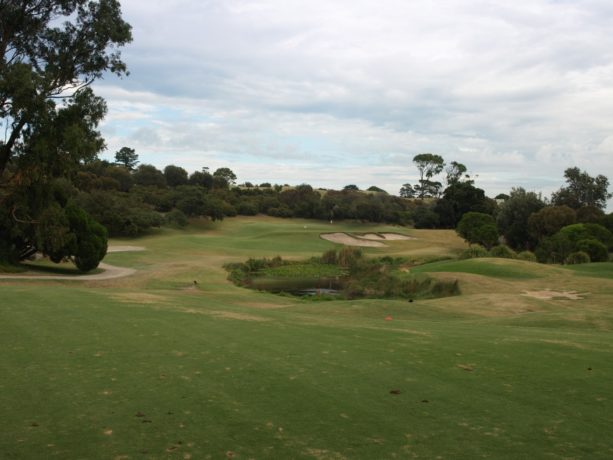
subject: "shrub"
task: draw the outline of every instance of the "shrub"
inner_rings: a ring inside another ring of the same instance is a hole
[[[326,264],[336,264],[337,262],[337,253],[335,249],[331,249],[325,252],[324,252],[321,258],[322,262]]]
[[[165,221],[168,225],[180,227],[185,227],[188,222],[187,216],[183,212],[178,209],[174,209],[165,215]]]
[[[534,253],[530,251],[526,250],[521,252],[517,254],[517,259],[526,261],[530,262],[534,262],[538,261]]]
[[[469,243],[474,244],[472,243],[480,244],[486,247],[490,247],[496,243],[499,237],[494,218],[488,214],[477,212],[467,212],[462,216],[455,231]]]
[[[586,252],[589,256],[591,261],[596,262],[602,262],[607,261],[609,257],[607,247],[601,242],[593,238],[588,238],[577,242],[576,246],[576,250]]]
[[[589,254],[583,251],[577,251],[572,253],[566,258],[565,263],[570,265],[575,264],[591,263],[590,262],[591,260]]]
[[[517,254],[510,248],[506,245],[502,244],[493,247],[489,252],[489,255],[492,257],[513,259],[517,257]]]
[[[483,246],[477,245],[472,245],[467,249],[466,249],[460,254],[459,259],[467,259],[484,257],[488,257],[489,255],[488,251]]]

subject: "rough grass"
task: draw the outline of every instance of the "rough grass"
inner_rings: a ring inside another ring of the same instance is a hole
[[[308,258],[334,246],[318,238],[320,231],[391,231],[386,226],[334,225],[265,218],[242,218],[180,230],[165,230],[137,241],[147,252],[110,254],[104,262],[137,268],[140,272],[129,278],[96,282],[0,281],[0,408],[0,458],[177,459],[257,458],[352,459],[395,458],[612,458],[613,448],[609,430],[613,423],[613,336],[613,281],[590,273],[506,260],[481,266],[478,275],[466,270],[467,265],[445,265],[446,271],[457,267],[463,295],[441,299],[415,301],[369,300],[314,303],[239,288],[228,282],[222,264],[254,257]],[[390,248],[365,250],[368,255],[450,255],[459,248],[454,237],[433,232],[410,231],[418,240],[395,242]],[[521,295],[523,291],[549,288],[589,293],[581,301],[533,299]],[[524,268],[530,276],[516,276]]]

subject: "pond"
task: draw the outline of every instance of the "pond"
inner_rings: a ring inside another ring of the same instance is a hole
[[[274,293],[288,293],[299,296],[309,296],[326,294],[327,295],[339,295],[344,285],[342,278],[282,278],[256,277],[251,279],[247,286],[253,289],[262,290]]]

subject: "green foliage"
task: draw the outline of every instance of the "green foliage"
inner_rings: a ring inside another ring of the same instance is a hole
[[[552,236],[544,238],[538,245],[535,252],[538,262],[545,263],[556,263],[558,264],[563,263],[570,253],[574,251],[575,243],[569,238],[567,234],[559,232]]]
[[[131,148],[127,147],[123,147],[115,153],[115,159],[116,163],[123,165],[126,169],[130,171],[134,170],[139,161],[138,160],[138,154],[136,154],[135,150]]]
[[[517,259],[520,260],[531,262],[537,262],[537,259],[535,254],[531,251],[525,250],[526,251],[522,251],[517,254]]]
[[[123,236],[132,237],[144,234],[153,227],[160,227],[164,221],[163,217],[146,204],[136,195],[117,192],[96,190],[90,193],[83,193],[79,194],[77,201],[92,217],[106,228],[111,236]]]
[[[162,188],[166,187],[166,179],[163,173],[154,166],[149,164],[140,164],[136,170],[133,174],[134,183],[138,185]]]
[[[566,169],[563,176],[566,178],[567,186],[562,188],[557,192],[552,195],[552,202],[557,205],[566,205],[574,209],[578,209],[585,206],[601,209],[605,209],[607,200],[612,196],[608,191],[609,180],[603,175],[592,177],[586,172],[576,167]]]
[[[492,257],[513,259],[517,258],[517,253],[506,245],[502,244],[501,245],[497,245],[493,247],[489,250],[489,255]]]
[[[414,189],[418,194],[419,198],[421,198],[437,196],[442,185],[440,182],[432,181],[431,179],[442,171],[445,165],[444,160],[440,155],[429,153],[425,153],[414,156],[413,161],[419,170],[420,176],[419,185],[415,186]]]
[[[512,189],[509,197],[501,206],[496,220],[499,231],[504,237],[508,245],[516,250],[533,248],[537,244],[537,240],[530,234],[528,222],[531,215],[541,210],[545,205],[540,196],[533,192],[526,192],[522,187]]]
[[[419,229],[432,228],[437,228],[439,224],[439,215],[430,208],[426,206],[420,206],[415,208],[411,216],[415,228]]]
[[[576,243],[580,240],[593,238],[601,242],[608,248],[613,248],[613,234],[603,226],[597,224],[588,223],[584,224],[576,224],[567,226],[561,229],[560,232],[565,235],[574,243]]]
[[[226,167],[222,167],[217,169],[213,174],[213,179],[217,178],[226,183],[226,186],[223,186],[222,182],[218,183],[220,184],[219,188],[225,188],[229,185],[235,185],[237,177],[231,169]]]
[[[297,290],[321,285],[339,288],[345,298],[425,298],[440,297],[459,294],[459,286],[456,280],[446,281],[435,280],[423,274],[415,275],[409,274],[400,269],[405,262],[402,258],[365,259],[358,248],[344,247],[339,250],[329,250],[320,257],[303,262],[297,261],[285,261],[278,257],[271,259],[249,259],[244,263],[227,264],[225,268],[229,271],[229,279],[239,285],[278,292]],[[318,297],[318,300],[330,300],[335,297]]]
[[[561,206],[547,206],[529,216],[528,223],[529,231],[534,240],[539,241],[545,237],[552,236],[564,227],[575,223],[576,219],[576,214],[574,210],[567,206],[563,205]]]
[[[577,251],[568,255],[564,263],[568,265],[583,264],[590,263],[591,261],[590,257],[588,253],[583,251]]]
[[[578,251],[587,253],[590,257],[590,261],[595,262],[604,262],[609,260],[608,251],[606,246],[600,241],[596,239],[592,238],[579,240],[576,244],[575,247]]]
[[[491,215],[477,212],[467,212],[462,217],[457,226],[456,232],[470,244],[479,244],[489,248],[493,246],[497,242],[499,237],[494,218]]]
[[[472,245],[466,249],[461,252],[458,258],[461,260],[476,258],[489,257],[489,253],[487,249],[483,246],[476,244],[478,245]]]
[[[468,212],[478,212],[488,214],[493,214],[496,207],[496,203],[485,196],[485,192],[481,189],[474,187],[471,182],[465,182],[455,181],[450,184],[444,192],[443,196],[435,205],[434,210],[439,216],[439,220],[441,228],[456,228],[463,215]]]
[[[399,196],[403,198],[413,198],[417,195],[417,191],[414,188],[410,183],[404,183],[399,191]]]
[[[188,223],[187,216],[183,212],[178,209],[173,209],[165,215],[165,222],[167,225],[179,227],[185,227]]]
[[[186,170],[178,166],[173,165],[169,165],[164,168],[163,176],[164,175],[166,183],[169,187],[175,187],[188,184],[188,174]]]

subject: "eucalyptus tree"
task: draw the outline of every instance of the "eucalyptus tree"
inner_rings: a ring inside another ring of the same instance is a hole
[[[94,160],[106,145],[97,128],[106,113],[106,101],[95,95],[90,85],[108,72],[121,76],[128,73],[119,48],[131,41],[131,26],[122,19],[120,4],[115,0],[42,0],[28,1],[0,0],[0,128],[4,134],[0,141],[0,232],[3,236],[0,251],[0,258],[14,259],[38,249],[54,257],[75,257],[88,262],[79,265],[85,269],[92,268],[103,255],[107,240],[103,231],[97,231],[99,242],[85,241],[77,236],[89,218],[71,204],[70,197],[59,199],[54,191],[59,178],[72,178],[80,165]],[[53,226],[56,235],[74,235],[75,244],[50,243],[44,232]],[[91,248],[89,256],[83,253],[85,247]]]

